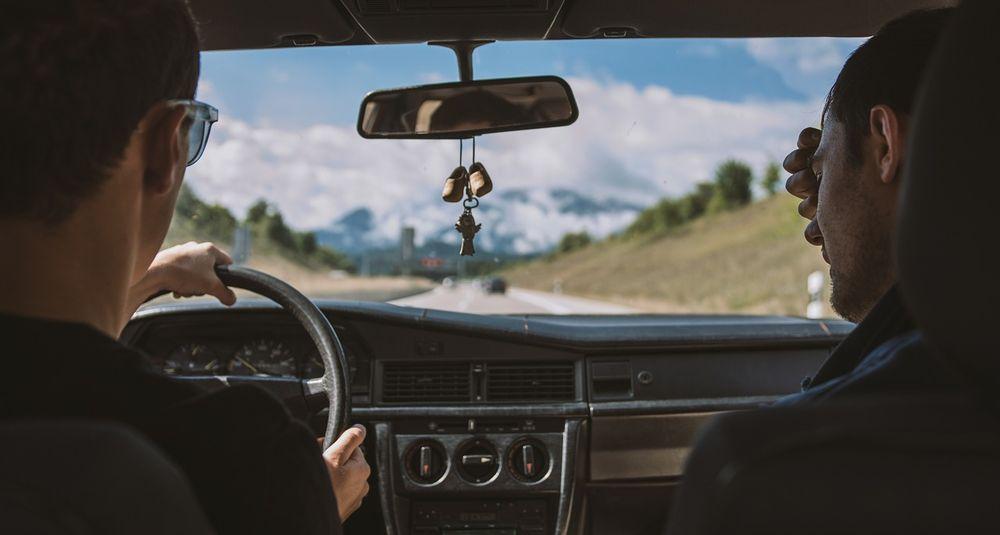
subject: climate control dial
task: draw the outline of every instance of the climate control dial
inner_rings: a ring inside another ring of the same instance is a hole
[[[463,443],[456,450],[456,460],[459,474],[469,482],[479,484],[486,483],[492,480],[500,470],[500,459],[496,449],[490,441],[479,438],[474,438]]]
[[[541,480],[549,473],[550,459],[548,452],[542,443],[534,439],[526,437],[517,440],[512,444],[507,453],[507,466],[512,476],[517,480],[528,483],[533,483]]]
[[[407,472],[411,479],[420,484],[427,485],[435,484],[441,480],[447,471],[448,461],[446,452],[441,444],[435,441],[429,440],[418,442],[410,446],[405,455],[404,462]]]

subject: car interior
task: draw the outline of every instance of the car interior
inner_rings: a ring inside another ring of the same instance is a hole
[[[121,335],[123,342],[148,354],[162,371],[213,390],[250,382],[275,394],[328,441],[347,425],[362,422],[368,430],[364,451],[372,470],[370,496],[344,526],[345,534],[458,535],[793,533],[948,533],[973,530],[992,521],[991,490],[1000,473],[996,404],[985,401],[999,374],[988,339],[997,295],[985,255],[988,209],[967,213],[964,191],[995,192],[997,186],[968,153],[988,154],[996,115],[980,66],[998,64],[998,47],[988,42],[994,19],[985,2],[973,3],[951,28],[937,53],[917,110],[897,247],[904,299],[933,346],[968,377],[975,396],[875,396],[816,407],[757,410],[798,389],[854,326],[846,321],[777,316],[703,315],[476,315],[371,302],[310,299],[280,280],[240,267],[219,271],[225,283],[262,295],[229,308],[206,302],[155,303],[139,310]],[[206,51],[445,42],[467,66],[461,82],[473,83],[470,41],[724,37],[869,36],[884,22],[910,10],[958,4],[950,0],[670,0],[284,0],[191,0]],[[173,464],[124,427],[76,422],[0,428],[4,510],[18,510],[43,533],[209,533],[206,522]],[[47,461],[53,436],[77,444],[79,459],[89,451],[120,452],[85,464],[72,488],[55,489],[47,474],[64,469]],[[358,132],[378,123],[371,108],[362,106]],[[207,373],[203,361],[246,353]],[[937,179],[943,174],[974,181],[967,190]],[[408,135],[431,127],[411,112]],[[267,367],[267,376],[246,373],[242,366]]]

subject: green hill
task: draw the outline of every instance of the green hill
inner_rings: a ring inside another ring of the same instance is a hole
[[[309,296],[378,301],[400,298],[429,290],[433,285],[430,281],[409,277],[357,277],[349,274],[353,267],[347,257],[332,249],[318,244],[313,233],[294,230],[286,224],[280,212],[273,206],[260,200],[251,207],[243,221],[250,230],[252,246],[248,266],[264,271],[284,280]],[[180,195],[171,225],[164,242],[164,248],[190,241],[203,242],[210,240],[231,253],[235,229],[241,222],[225,207],[204,202],[185,186]]]
[[[806,279],[810,271],[828,271],[818,250],[805,242],[802,235],[805,224],[796,211],[797,199],[782,194],[735,209],[703,216],[668,233],[635,235],[604,240],[570,252],[510,267],[502,273],[515,286],[550,291],[559,284],[563,293],[619,302],[652,312],[734,312],[803,315],[807,304]]]

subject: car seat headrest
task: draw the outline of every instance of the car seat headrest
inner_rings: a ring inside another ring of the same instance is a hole
[[[1000,150],[1000,113],[998,75],[1000,68],[1000,41],[994,33],[1000,23],[1000,3],[995,0],[975,0],[964,2],[946,30],[926,71],[914,113],[902,187],[897,244],[897,257],[901,294],[929,343],[970,376],[985,380],[989,386],[1000,385],[1000,357],[992,339],[1000,314],[1000,266],[997,262],[997,207],[992,203],[1000,201],[1000,171],[995,169]]]

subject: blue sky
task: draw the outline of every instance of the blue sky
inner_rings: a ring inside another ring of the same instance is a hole
[[[480,48],[475,55],[476,78],[555,74],[566,77],[575,88],[582,118],[571,127],[485,136],[479,140],[481,158],[491,169],[498,188],[557,188],[569,185],[594,196],[650,203],[665,195],[675,195],[710,177],[715,164],[728,157],[739,157],[759,169],[794,147],[797,130],[817,123],[821,101],[846,57],[861,42],[855,39],[805,38],[791,39],[566,41],[497,43]],[[323,227],[358,206],[368,206],[386,222],[386,232],[393,233],[403,224],[437,225],[455,218],[437,198],[441,182],[457,161],[457,142],[363,140],[353,131],[360,100],[370,90],[458,79],[454,57],[448,49],[423,45],[386,45],[204,53],[202,60],[200,98],[218,106],[222,115],[203,160],[189,171],[189,181],[201,195],[241,212],[259,196],[275,201],[293,224],[305,228]],[[552,232],[585,229],[601,235],[614,229],[588,227],[585,221],[568,222]],[[543,221],[525,221],[536,228]]]
[[[670,88],[677,93],[697,95],[723,101],[765,100],[800,100],[824,94],[836,73],[836,68],[823,68],[806,76],[791,63],[753,55],[747,44],[750,40],[685,39],[673,40],[572,41],[500,43],[478,49],[475,58],[476,78],[489,78],[549,74],[619,80],[642,86],[653,84]],[[359,102],[372,89],[458,79],[455,61],[451,51],[426,45],[386,45],[204,53],[203,74],[225,98],[228,114],[248,121],[291,126],[314,122],[348,123],[356,119]],[[841,57],[855,47],[855,40],[822,40]],[[813,39],[782,40],[787,57],[796,57],[797,50]]]

